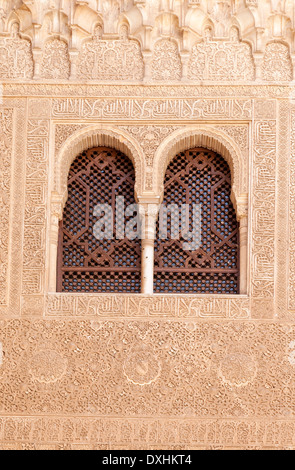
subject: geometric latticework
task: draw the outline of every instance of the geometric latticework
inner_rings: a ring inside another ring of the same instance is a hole
[[[117,196],[124,197],[124,213],[127,206],[135,203],[134,193],[135,173],[133,165],[129,158],[117,150],[101,147],[87,150],[78,156],[71,166],[68,178],[68,198],[60,225],[59,240],[57,286],[58,292],[82,292],[87,293],[129,292],[138,293],[141,289],[141,245],[139,239],[131,240],[124,238],[124,227],[121,220],[116,217],[116,200]],[[98,204],[106,204],[111,205],[113,212],[113,224],[109,224],[108,229],[113,225],[112,236],[101,239],[96,237],[94,228],[99,218],[95,210]],[[124,217],[127,224],[133,215]]]
[[[219,155],[211,151],[201,148],[194,148],[177,155],[169,165],[166,173],[164,187],[164,206],[174,205],[178,207],[182,205],[189,205],[190,210],[186,212],[187,216],[185,227],[186,231],[180,226],[181,216],[177,217],[168,212],[168,231],[163,239],[158,220],[155,248],[155,265],[154,288],[155,293],[189,293],[212,294],[239,294],[239,228],[234,208],[230,199],[231,191],[231,176],[230,169],[226,161]],[[189,232],[196,231],[197,227],[200,235],[198,245],[190,245],[191,250],[187,250],[187,241],[190,240]],[[193,218],[193,204],[197,209]]]

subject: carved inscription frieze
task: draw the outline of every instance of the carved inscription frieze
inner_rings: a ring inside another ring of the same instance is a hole
[[[124,450],[128,449],[139,450],[152,450],[157,449],[173,451],[188,450],[295,450],[295,425],[293,421],[284,418],[279,420],[263,419],[210,419],[206,418],[201,420],[194,418],[141,418],[137,420],[133,418],[125,418],[61,417],[0,417],[0,450],[41,450],[67,451],[112,450]]]
[[[7,304],[8,275],[9,252],[10,234],[11,227],[10,220],[11,212],[10,208],[11,202],[11,173],[13,134],[13,109],[0,108],[0,132],[1,136],[0,141],[0,212],[1,216],[0,235],[0,304],[3,305]]]
[[[48,294],[46,301],[46,315],[50,317],[60,317],[64,316],[75,317],[112,317],[110,318],[123,317],[129,318],[136,317],[157,317],[186,318],[214,318],[245,319],[250,317],[250,304],[249,299],[244,297],[240,298],[206,298],[191,296],[169,296],[165,295],[152,298],[144,296],[100,295],[85,296],[77,294],[73,295],[61,294]]]
[[[270,307],[273,301],[274,295],[274,255],[275,233],[275,188],[276,166],[276,131],[277,133],[276,121],[268,120],[255,121],[254,138],[254,155],[253,178],[252,221],[252,277],[251,292],[253,297],[256,298],[256,308],[259,303],[263,306],[257,309],[264,310],[266,315],[272,316],[273,311]]]
[[[107,120],[122,119],[136,119],[141,120],[160,119],[187,119],[191,120],[204,119],[250,119],[252,114],[252,102],[249,98],[244,100],[238,99],[199,99],[195,100],[191,99],[164,99],[166,100],[140,99],[74,99],[66,98],[64,99],[53,99],[52,118],[59,119],[69,119],[73,118],[90,119],[103,119]]]
[[[48,150],[49,128],[49,121],[40,119],[29,119],[28,126],[26,176],[25,222],[24,230],[23,283],[22,291],[24,295],[37,294],[42,294],[44,289],[45,269],[45,235],[47,215],[46,210],[46,199],[48,180]]]

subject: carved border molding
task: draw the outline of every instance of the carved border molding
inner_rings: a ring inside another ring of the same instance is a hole
[[[20,284],[22,263],[23,224],[24,210],[23,204],[25,187],[24,180],[24,173],[26,149],[26,129],[24,125],[24,120],[26,120],[26,100],[20,98],[18,99],[3,99],[3,107],[0,107],[1,112],[6,109],[10,110],[12,122],[11,136],[7,135],[5,140],[5,131],[2,135],[1,144],[5,146],[11,138],[11,146],[9,155],[10,163],[10,167],[9,174],[5,174],[5,186],[9,190],[5,197],[4,205],[9,204],[7,209],[9,216],[9,229],[4,226],[7,234],[10,238],[8,256],[7,260],[1,259],[2,267],[7,274],[6,282],[7,286],[6,297],[6,305],[0,305],[0,316],[17,316],[20,314],[21,290]],[[4,125],[9,127],[9,121]],[[4,155],[2,148],[2,156]]]
[[[48,82],[38,83],[34,82],[28,83],[20,82],[11,83],[3,81],[3,95],[9,97],[18,97],[16,96],[28,97],[39,96],[45,98],[70,97],[74,99],[78,97],[91,97],[96,98],[97,96],[110,97],[137,97],[141,98],[146,97],[162,98],[167,99],[167,97],[174,99],[177,98],[218,98],[223,97],[234,98],[238,97],[275,99],[280,98],[289,98],[294,96],[294,87],[282,85],[259,85],[219,84],[207,84],[204,82],[200,85],[195,86],[184,84],[155,85],[145,84],[147,85],[97,84],[93,83],[83,84],[79,82],[68,84],[58,82],[52,83]]]
[[[275,314],[278,318],[283,319],[288,317],[288,289],[289,277],[288,272],[289,250],[292,252],[294,244],[289,242],[289,223],[284,223],[292,219],[289,208],[289,199],[290,185],[285,183],[289,180],[291,160],[291,103],[287,100],[280,100],[277,105],[277,111],[278,115],[277,122],[278,123],[276,165],[276,201],[275,220],[276,224],[275,231],[275,254],[274,258],[275,266]]]
[[[11,236],[11,223],[12,216],[11,211],[12,163],[11,156],[13,148],[13,108],[0,108],[0,130],[1,136],[0,149],[1,153],[0,164],[0,203],[1,201],[0,208],[1,224],[0,231],[0,306],[7,306],[8,300],[8,288],[10,259],[9,252]]]
[[[289,252],[288,275],[289,280],[288,283],[288,303],[289,309],[295,311],[295,105],[293,104],[291,108],[291,137],[290,141],[291,147],[290,161],[289,168],[290,168],[289,175],[289,237],[290,248]]]
[[[140,421],[133,418],[105,418],[45,416],[23,418],[12,416],[0,418],[0,450],[124,450],[128,449],[137,450],[239,450],[294,450],[295,446],[294,436],[295,432],[295,423],[291,420],[280,420],[262,419],[258,420],[196,419],[164,419],[140,418]]]

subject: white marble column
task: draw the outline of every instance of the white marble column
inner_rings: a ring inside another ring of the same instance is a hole
[[[157,204],[150,204],[140,204],[140,211],[142,227],[142,294],[153,295],[154,273],[154,245],[156,229],[156,223],[160,206]]]

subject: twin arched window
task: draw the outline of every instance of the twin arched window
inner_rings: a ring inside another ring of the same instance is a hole
[[[155,293],[239,294],[239,232],[235,212],[230,198],[231,190],[231,176],[229,166],[220,155],[202,148],[194,148],[178,154],[167,168],[164,185],[164,199],[157,224],[155,246],[154,285]],[[133,165],[127,156],[114,149],[99,147],[84,152],[77,157],[71,166],[68,179],[68,198],[60,225],[59,238],[57,288],[59,292],[121,292],[139,293],[141,289],[141,235],[140,219],[136,214],[134,190],[135,174]]]

